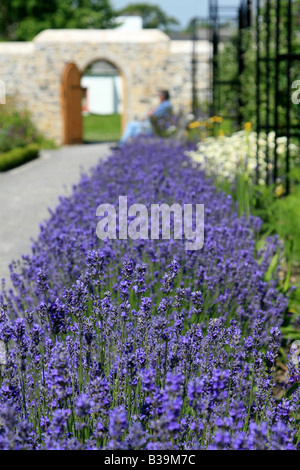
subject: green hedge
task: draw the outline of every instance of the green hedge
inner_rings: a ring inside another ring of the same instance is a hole
[[[0,154],[0,171],[6,171],[19,166],[25,163],[37,158],[39,155],[39,147],[36,143],[32,143],[27,146],[22,148],[18,147],[11,150],[7,152]]]

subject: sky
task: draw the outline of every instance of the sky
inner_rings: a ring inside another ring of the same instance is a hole
[[[209,0],[111,0],[111,3],[115,9],[119,9],[133,3],[146,3],[151,4],[158,5],[167,13],[171,16],[174,16],[180,23],[182,27],[186,27],[190,19],[196,16],[204,18],[208,16],[208,8]],[[219,0],[219,6],[229,5],[238,6],[241,0]]]

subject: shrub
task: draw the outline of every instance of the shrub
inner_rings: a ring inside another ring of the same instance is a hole
[[[31,144],[26,147],[22,148],[15,148],[11,150],[0,155],[0,171],[6,171],[12,169],[30,161],[37,158],[39,155],[39,146],[36,144]]]
[[[0,107],[0,152],[6,152],[18,147],[25,147],[32,143],[37,143],[40,147],[47,148],[55,148],[55,143],[51,140],[47,139],[42,135],[38,131],[32,120],[30,112],[20,106],[16,97],[11,96],[7,98],[7,104]]]

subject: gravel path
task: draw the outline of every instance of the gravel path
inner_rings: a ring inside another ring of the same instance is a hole
[[[4,278],[9,281],[9,271],[8,266],[11,261],[19,259],[22,254],[30,253],[31,239],[37,239],[39,231],[39,224],[49,217],[48,208],[54,209],[57,205],[59,196],[70,194],[74,183],[79,181],[81,169],[87,171],[101,159],[107,158],[110,152],[108,143],[99,144],[79,145],[61,148],[57,150],[43,150],[39,158],[20,167],[4,173],[0,173],[0,279]]]

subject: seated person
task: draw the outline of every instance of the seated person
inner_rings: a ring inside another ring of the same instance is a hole
[[[142,134],[145,135],[150,135],[152,131],[151,119],[156,118],[162,117],[166,115],[172,111],[172,105],[171,105],[169,92],[166,90],[161,90],[159,93],[160,104],[153,110],[148,110],[148,119],[144,121],[132,121],[127,124],[125,131],[120,141],[119,146],[123,146],[130,138],[136,137]]]

